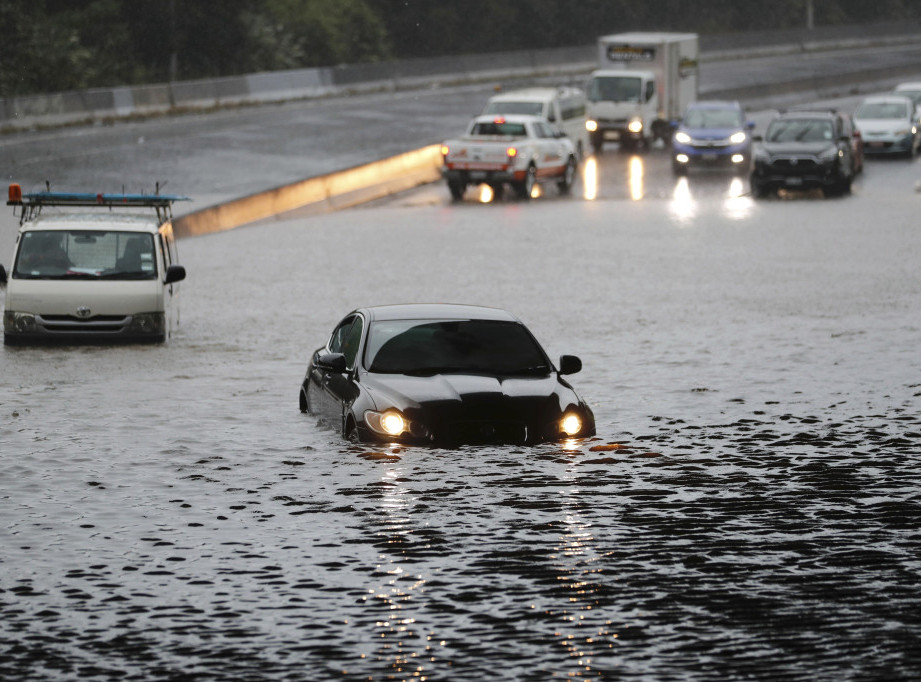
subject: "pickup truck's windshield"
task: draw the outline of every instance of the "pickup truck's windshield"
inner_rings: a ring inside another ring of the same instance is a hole
[[[157,275],[153,234],[146,233],[76,229],[72,230],[31,230],[23,233],[12,277],[26,279],[102,279],[125,280],[154,279]]]
[[[470,135],[492,135],[522,137],[527,135],[524,123],[514,123],[494,121],[488,122],[478,122],[473,125]]]
[[[625,102],[641,102],[642,79],[634,76],[594,76],[590,82],[587,95],[589,100],[593,102],[602,101]]]
[[[547,375],[551,369],[545,354],[524,326],[516,322],[483,320],[396,320],[371,323],[364,359],[365,365],[371,372],[425,375],[444,373],[482,373],[492,375]]]

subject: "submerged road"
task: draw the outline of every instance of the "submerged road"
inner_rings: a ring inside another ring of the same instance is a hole
[[[851,196],[826,200],[812,193],[755,202],[742,179],[701,173],[675,180],[660,149],[636,157],[611,150],[587,165],[571,198],[547,193],[531,202],[452,202],[440,183],[342,213],[288,218],[180,242],[183,317],[179,333],[168,345],[0,349],[0,678],[55,680],[480,680],[615,679],[646,680],[910,680],[921,676],[921,354],[921,232],[916,228],[918,161],[869,161]],[[596,439],[536,447],[437,449],[353,446],[297,410],[297,390],[308,358],[342,316],[357,305],[425,300],[504,306],[522,317],[551,355],[578,354],[586,368],[570,379],[596,411]],[[203,196],[228,196],[304,169],[399,145],[380,131],[407,136],[413,108],[434,107],[442,92],[321,102],[2,139],[4,159],[27,148],[73,180],[114,180],[125,149],[142,149],[146,172],[172,168]],[[471,88],[446,95],[459,112],[486,94]],[[288,150],[338,146],[341,155],[284,154]],[[30,162],[15,154],[21,178]]]

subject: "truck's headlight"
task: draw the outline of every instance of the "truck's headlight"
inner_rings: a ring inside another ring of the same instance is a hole
[[[585,123],[586,130],[590,132],[595,132],[598,128],[597,121],[591,119],[587,119]]]
[[[632,133],[641,133],[643,130],[643,124],[642,120],[638,119],[634,119],[629,122],[628,126],[628,130]]]
[[[35,330],[35,314],[11,311],[4,311],[4,331],[7,333],[27,333]]]

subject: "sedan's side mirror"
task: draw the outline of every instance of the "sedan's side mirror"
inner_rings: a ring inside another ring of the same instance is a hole
[[[3,265],[0,265],[0,285],[4,285],[8,282],[8,278],[7,274]]]
[[[563,375],[568,375],[580,372],[582,368],[582,362],[579,357],[572,355],[561,355],[560,360],[559,373]]]
[[[184,280],[186,276],[186,272],[184,267],[180,265],[171,265],[167,267],[165,282],[167,284]]]
[[[320,355],[317,359],[316,365],[319,369],[336,373],[342,373],[346,371],[347,367],[347,362],[345,356],[341,353],[326,353]]]

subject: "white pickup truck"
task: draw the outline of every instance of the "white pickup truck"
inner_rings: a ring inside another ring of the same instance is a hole
[[[571,140],[541,117],[528,115],[509,115],[483,115],[473,118],[464,137],[447,141],[442,144],[443,174],[453,199],[461,200],[469,184],[485,183],[491,186],[496,197],[501,197],[504,186],[507,182],[521,199],[529,199],[538,179],[555,178],[561,193],[569,193],[577,168],[577,157],[575,148]]]

